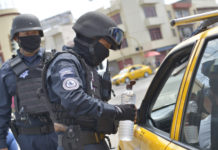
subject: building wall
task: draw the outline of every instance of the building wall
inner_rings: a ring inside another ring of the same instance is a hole
[[[202,13],[210,11],[213,11],[218,9],[218,3],[217,5],[216,0],[192,0],[192,2],[196,10],[196,13]]]
[[[216,6],[217,5],[216,0],[192,0],[192,4],[197,8],[212,7]]]
[[[74,41],[73,41],[76,34],[75,33],[73,29],[72,30],[73,24],[73,23],[70,24],[62,26],[63,27],[62,30],[63,28],[62,32],[65,34],[63,34],[64,42],[65,45],[72,46],[74,43]]]
[[[13,18],[18,15],[19,15],[19,12],[15,9],[4,9],[0,10],[0,25],[1,29],[0,30],[1,30],[0,39],[0,55],[2,55],[3,59],[3,61],[5,61],[9,59],[10,57],[11,59],[12,53],[12,48],[10,38],[10,32]],[[0,63],[1,65],[1,61]]]
[[[70,24],[66,25],[61,25],[53,27],[44,31],[44,35],[45,35],[43,42],[46,49],[57,49],[58,51],[62,50],[63,45],[66,45],[71,46],[73,43],[73,38],[75,37],[75,33],[72,28],[73,24]]]
[[[113,65],[117,65],[119,66],[119,62],[128,59],[132,59],[133,64],[150,64],[155,66],[155,57],[149,58],[145,58],[144,55],[146,52],[171,45],[175,45],[179,42],[179,38],[173,35],[169,22],[168,17],[163,0],[118,0],[114,1],[109,9],[101,9],[97,10],[109,15],[107,16],[112,16],[117,13],[121,13],[120,14],[122,20],[122,24],[117,25],[124,30],[126,38],[129,46],[125,48],[120,51],[111,51],[110,54],[109,61],[113,61]],[[151,4],[155,6],[157,16],[148,18],[145,15],[143,8],[143,6],[147,6],[151,5]],[[157,40],[152,40],[150,36],[149,29],[159,27],[161,31],[162,38]],[[136,50],[137,47],[142,47],[142,49],[137,51]],[[114,66],[115,69],[118,66]]]
[[[170,5],[165,5],[163,0],[113,0],[111,3],[111,7],[107,9],[99,9],[98,11],[102,12],[109,16],[113,18],[113,15],[120,13],[122,23],[117,26],[124,30],[126,39],[129,47],[124,48],[119,51],[111,51],[110,54],[109,59],[111,67],[117,69],[111,69],[116,71],[116,73],[124,66],[129,63],[138,64],[138,63],[151,65],[151,67],[156,67],[160,60],[162,62],[164,58],[171,48],[181,41],[189,37],[199,24],[192,24],[175,27],[170,27],[170,20],[180,17],[184,17],[188,15],[193,15],[200,12],[205,11],[217,9],[216,0],[184,0],[174,3]],[[143,7],[145,7],[154,6],[156,10],[156,16],[151,16],[153,17],[146,16]],[[150,33],[153,28],[160,28],[162,38],[154,40]],[[144,57],[142,56],[149,51],[156,51],[160,52],[160,56]],[[142,47],[140,50],[136,51],[136,47]],[[121,64],[127,62],[127,64]]]
[[[188,10],[189,13],[188,16],[200,13],[202,13],[210,11],[217,10],[218,9],[218,5],[216,4],[216,0],[193,0],[189,2],[188,1],[190,7],[182,8],[176,8],[174,4],[170,5],[166,5],[166,10],[171,13],[172,19],[178,18],[178,16],[176,14],[177,11],[182,9],[184,10]],[[170,27],[174,29],[175,29],[177,34],[179,37],[180,41],[181,41],[191,36],[192,35],[190,34],[197,29],[201,22],[194,22],[194,23],[183,25],[174,27]],[[187,35],[188,36],[185,36],[183,35],[185,31],[190,30],[191,28],[192,30],[191,32],[189,31]],[[179,1],[181,2],[177,2],[177,4],[180,3],[186,3],[188,2]],[[183,17],[187,17],[185,16],[180,16]]]
[[[74,44],[73,39],[75,37],[75,33],[72,28],[73,24],[73,17],[70,11],[66,11],[66,12],[50,17],[41,21],[42,27],[44,29],[44,33],[43,44],[46,49],[55,49],[61,52],[63,45],[71,46]]]

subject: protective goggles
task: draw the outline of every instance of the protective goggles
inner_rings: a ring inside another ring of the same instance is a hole
[[[113,27],[109,28],[109,37],[116,43],[114,44],[121,45],[122,42],[124,37],[124,32],[120,29],[116,27]]]

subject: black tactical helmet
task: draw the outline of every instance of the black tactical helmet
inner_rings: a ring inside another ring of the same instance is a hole
[[[16,16],[13,20],[11,32],[10,37],[10,38],[12,41],[16,33],[21,32],[34,30],[38,30],[40,32],[40,36],[43,36],[43,32],[39,19],[35,16],[31,14],[23,14]]]
[[[117,27],[116,23],[110,18],[102,13],[93,11],[94,12],[90,12],[86,13],[79,18],[74,25],[73,28],[77,34],[78,34],[91,39],[98,37],[110,37],[108,38],[112,41],[112,45],[111,49],[115,50],[120,48],[122,40],[123,40],[123,31]]]

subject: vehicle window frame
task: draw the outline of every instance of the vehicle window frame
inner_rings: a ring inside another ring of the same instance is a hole
[[[191,80],[188,88],[188,92],[186,96],[185,103],[183,109],[183,111],[182,116],[180,129],[179,134],[179,141],[176,141],[178,145],[178,142],[183,145],[185,145],[192,148],[193,149],[197,149],[197,148],[192,146],[187,143],[182,142],[182,135],[184,127],[184,122],[185,118],[188,105],[189,100],[194,84],[196,77],[196,75],[198,71],[201,61],[206,49],[208,42],[212,41],[210,40],[218,39],[218,34],[208,37],[207,36],[203,42],[203,45],[200,50],[200,54],[198,56],[196,63],[194,67],[193,73],[191,77]]]
[[[128,71],[130,72],[134,72],[136,69],[137,68],[133,67]]]
[[[153,110],[155,104],[158,99],[159,95],[164,87],[164,86],[173,73],[177,68],[178,67],[184,66],[182,65],[185,63],[186,65],[187,63],[188,60],[189,61],[190,56],[186,61],[180,64],[178,65],[180,66],[175,65],[175,66],[173,65],[171,66],[166,74],[167,74],[164,81],[162,81],[163,83],[161,87],[161,88],[158,89],[158,93],[157,96],[150,106],[150,108],[151,108],[153,109],[149,111],[149,116],[150,114],[149,119],[150,119],[152,123],[153,124],[146,124],[149,125],[147,128],[156,132],[156,135],[158,132],[160,136],[161,134],[166,137],[170,139],[171,128],[170,126],[170,131],[168,132],[162,130],[154,126],[154,122],[152,120],[153,120],[151,114],[152,116],[152,113],[156,111],[160,111],[164,109],[168,108],[174,105],[173,116],[174,114],[174,113],[178,97],[178,96],[181,86],[184,76],[186,69],[186,67],[182,75],[180,84],[177,92],[177,97],[175,103],[173,103],[169,105],[161,107],[157,109]],[[172,126],[172,121],[171,124]]]
[[[136,66],[135,69],[136,70],[142,69],[142,66]]]
[[[129,69],[128,68],[124,68],[121,70],[120,71],[118,74],[125,74],[129,72]],[[125,71],[124,72],[124,70],[125,70]]]
[[[151,131],[160,136],[165,138],[166,139],[172,140],[169,135],[171,135],[159,129],[152,126],[151,116],[151,112],[154,104],[162,89],[172,72],[178,64],[176,63],[172,63],[172,61],[177,60],[179,59],[177,58],[183,58],[187,57],[189,58],[185,61],[189,61],[189,59],[193,50],[196,46],[196,40],[192,42],[179,48],[168,55],[165,60],[161,65],[160,69],[159,70],[153,79],[145,96],[140,108],[140,116],[144,116],[142,117],[140,117],[138,124],[144,128]],[[190,49],[188,52],[187,49],[190,48]],[[183,64],[185,62],[184,60]],[[182,64],[181,62],[180,65]]]

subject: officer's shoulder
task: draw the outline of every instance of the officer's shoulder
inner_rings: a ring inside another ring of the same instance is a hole
[[[10,63],[16,58],[14,57],[18,57],[18,55],[16,54],[12,54],[11,57],[12,58],[10,58],[6,61],[3,63],[2,67],[6,67],[4,68],[10,67]]]
[[[71,53],[70,53],[66,51],[60,51],[62,52],[57,52],[53,58],[53,59],[50,60],[48,64],[47,62],[47,66],[48,70],[52,70],[58,66],[59,65],[63,65],[63,63],[71,63],[75,65],[77,66],[75,67],[81,68],[82,68],[82,67],[77,57]]]
[[[46,49],[44,52],[43,58],[46,64],[49,63],[47,64],[56,63],[58,61],[62,61],[72,59],[72,55],[69,54],[65,51],[61,51],[54,49]]]
[[[13,59],[14,58],[10,58],[10,59],[4,62],[1,67],[1,71],[7,71],[11,70],[10,64]]]
[[[66,61],[64,60],[69,61],[73,61],[77,63],[78,62],[79,64],[79,60],[78,56],[75,55],[75,54],[65,51],[63,51],[59,53],[56,59],[58,61]]]

